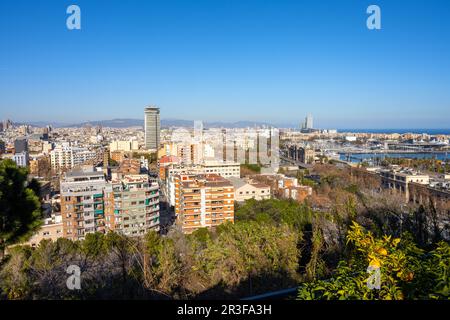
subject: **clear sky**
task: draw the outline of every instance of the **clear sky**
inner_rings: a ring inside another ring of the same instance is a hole
[[[81,121],[120,118],[143,118],[143,108],[151,103],[160,106],[162,118],[213,121],[255,120],[283,124],[300,123],[307,113],[312,113],[317,127],[353,128],[450,128],[450,0],[294,0],[188,0],[131,1],[95,0],[44,0],[40,1],[0,0],[0,118],[10,118],[14,121],[47,121],[73,123]],[[380,5],[382,15],[382,31],[369,31],[366,26],[366,9],[371,4]],[[66,9],[72,3],[81,7],[82,30],[69,31],[66,27]]]

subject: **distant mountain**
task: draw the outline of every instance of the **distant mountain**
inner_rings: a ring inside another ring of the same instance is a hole
[[[66,127],[70,125],[66,123],[57,122],[53,122],[37,121],[32,121],[30,122],[13,122],[13,125],[18,126],[25,125],[29,125],[35,127],[45,127],[49,125],[53,127]]]
[[[170,119],[162,119],[161,122],[161,127],[165,128],[172,127],[193,127],[194,123],[194,121],[188,120]]]
[[[106,120],[92,121],[69,125],[68,127],[72,127],[97,126],[116,128],[138,127],[143,127],[144,125],[144,120],[138,119],[113,119],[111,120]]]
[[[91,126],[93,127],[98,126],[115,128],[144,127],[144,119],[113,119],[111,120],[107,120],[91,121],[74,124],[55,123],[42,121],[38,122],[34,122],[20,123],[38,127],[44,127],[51,124],[54,127],[65,127],[74,128],[78,127]],[[271,126],[270,123],[263,122],[249,121],[227,122],[208,122],[204,121],[203,123],[205,128],[242,128],[259,126]],[[190,120],[170,119],[161,119],[161,127],[165,128],[172,127],[193,127],[194,121]],[[15,124],[19,125],[19,122]]]

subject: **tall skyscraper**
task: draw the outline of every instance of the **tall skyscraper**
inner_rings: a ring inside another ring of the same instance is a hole
[[[308,114],[307,118],[306,116],[306,129],[313,129],[313,118],[311,114]]]
[[[301,123],[301,130],[305,132],[309,132],[310,131],[313,129],[313,118],[311,114],[308,114],[305,119],[304,122]]]
[[[160,138],[160,109],[156,107],[146,107],[145,110],[145,129],[144,127],[145,133],[145,148],[148,149],[158,150],[159,146]]]

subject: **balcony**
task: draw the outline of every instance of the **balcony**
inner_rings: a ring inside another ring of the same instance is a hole
[[[154,207],[146,208],[145,211],[146,213],[150,213],[159,211],[160,207],[159,209],[159,206]]]

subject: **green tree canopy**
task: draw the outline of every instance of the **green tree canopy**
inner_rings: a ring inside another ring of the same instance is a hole
[[[14,162],[8,159],[0,162],[0,261],[3,257],[6,246],[26,240],[30,237],[37,231],[41,224],[42,213],[39,198],[27,182],[27,170],[24,168],[18,168]]]

